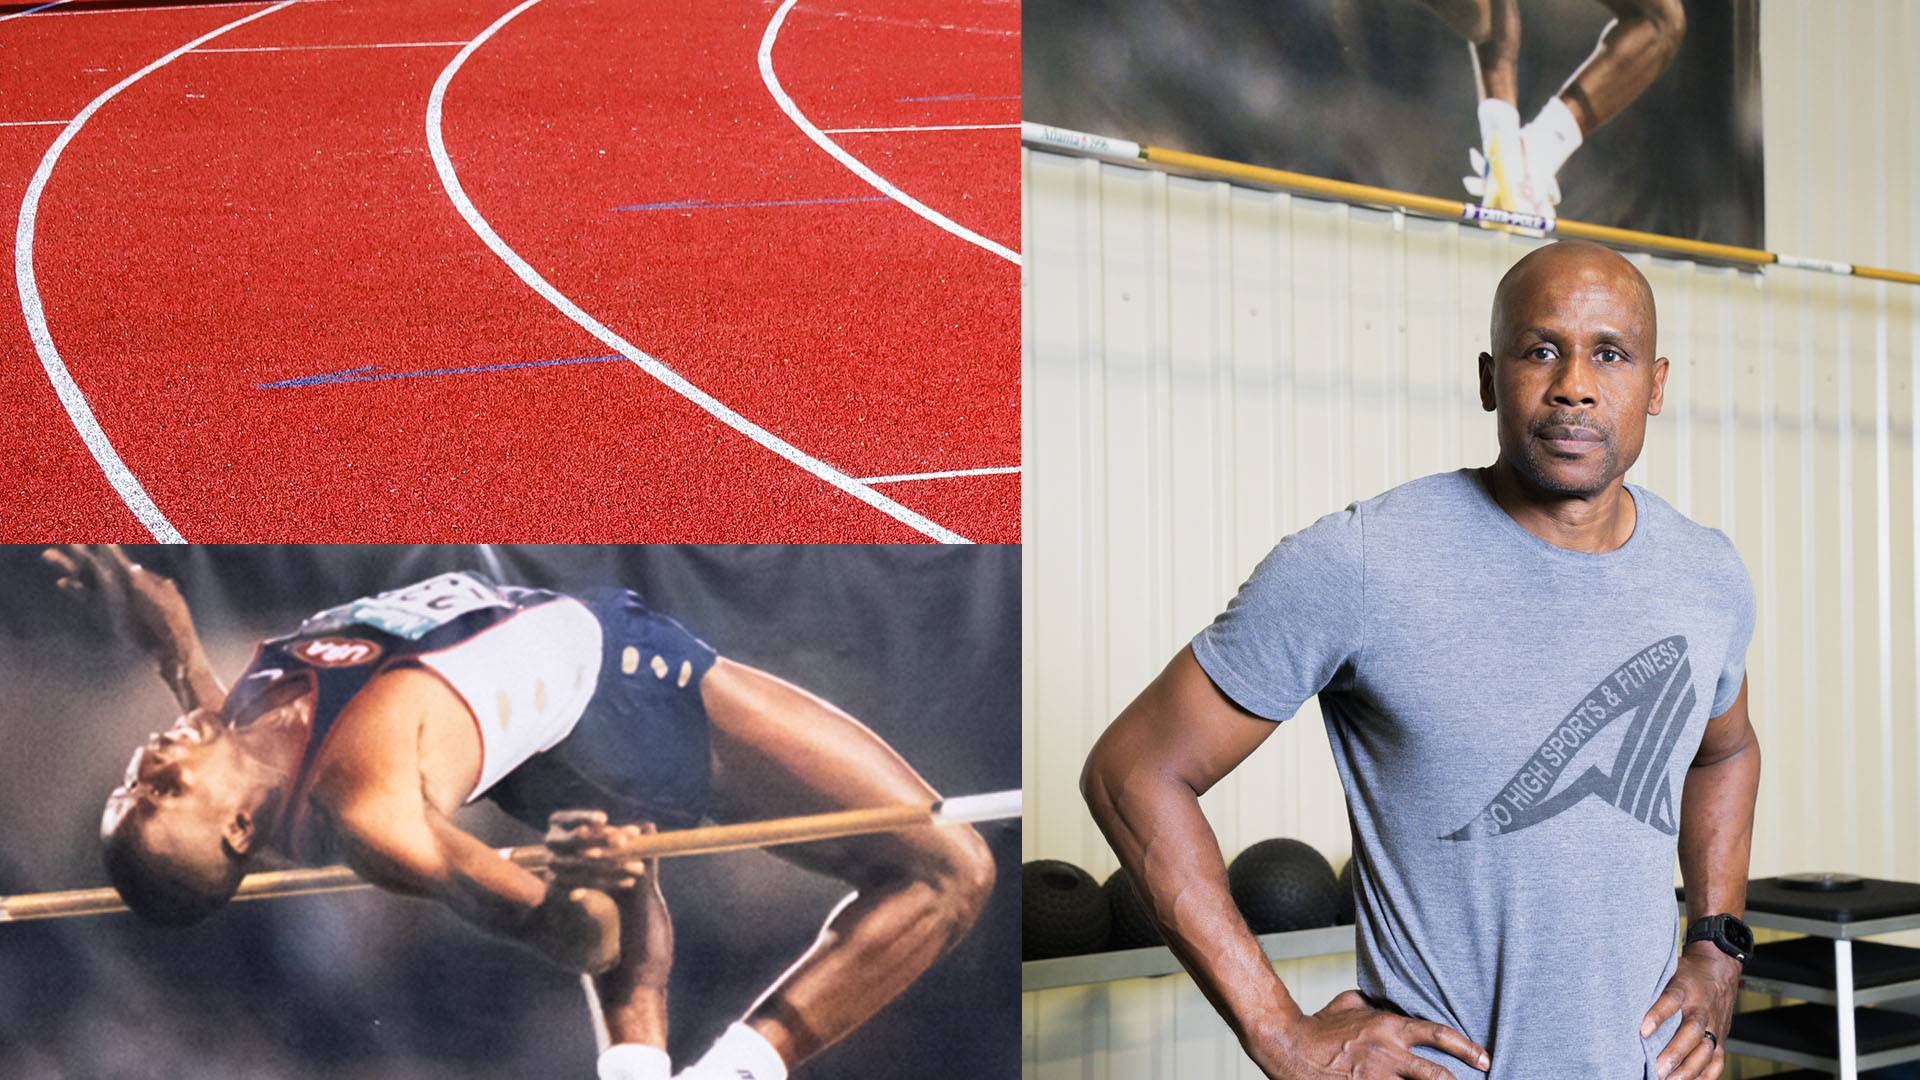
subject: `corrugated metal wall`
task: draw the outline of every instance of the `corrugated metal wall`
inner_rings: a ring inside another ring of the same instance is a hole
[[[1076,794],[1077,768],[1101,727],[1225,601],[1274,541],[1326,512],[1416,476],[1494,459],[1492,418],[1479,411],[1473,378],[1495,282],[1531,241],[1435,222],[1028,151],[1025,162],[1025,720],[1026,858],[1067,858],[1103,877],[1115,864]],[[1920,290],[1778,269],[1763,275],[1637,256],[1660,300],[1662,351],[1673,360],[1666,406],[1631,477],[1736,540],[1757,585],[1760,622],[1750,657],[1753,713],[1767,752],[1753,864],[1755,875],[1825,868],[1920,880],[1920,742],[1915,673],[1920,670],[1920,484],[1912,427],[1919,395]],[[1914,185],[1920,83],[1903,59],[1920,54],[1920,4],[1762,5],[1769,246],[1777,251],[1909,268],[1920,266],[1920,187]],[[1026,1077],[1197,1078],[1259,1075],[1184,976],[1026,995]],[[1339,863],[1350,846],[1343,804],[1317,709],[1311,705],[1203,802],[1227,853],[1274,834],[1303,837]],[[1309,1009],[1352,983],[1350,960],[1283,965],[1282,974]]]

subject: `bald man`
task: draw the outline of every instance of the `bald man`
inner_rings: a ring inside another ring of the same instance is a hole
[[[1279,542],[1220,615],[1112,723],[1090,754],[1081,783],[1089,805],[1174,951],[1268,1077],[1693,1079],[1714,1077],[1751,936],[1741,922],[1760,754],[1748,717],[1744,658],[1755,618],[1749,578],[1732,543],[1622,477],[1640,454],[1648,417],[1660,413],[1669,362],[1657,352],[1654,295],[1628,261],[1591,243],[1563,242],[1532,251],[1498,285],[1488,351],[1477,358],[1481,404],[1495,414],[1500,454],[1492,466],[1427,476],[1328,516]],[[1221,853],[1196,800],[1317,694],[1344,787],[1355,846],[1358,988],[1305,1015],[1282,985],[1230,899]],[[1690,918],[1681,935],[1671,883],[1677,854]]]

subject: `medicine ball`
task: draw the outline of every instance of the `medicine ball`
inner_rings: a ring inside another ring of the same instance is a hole
[[[1356,859],[1350,858],[1343,867],[1337,879],[1338,894],[1335,925],[1353,925],[1356,920],[1356,884],[1354,879]]]
[[[1156,924],[1151,920],[1144,902],[1123,867],[1111,874],[1102,887],[1111,909],[1112,933],[1107,948],[1115,950],[1150,947],[1164,944],[1164,940]]]
[[[1317,928],[1333,925],[1338,908],[1338,881],[1327,859],[1306,843],[1292,839],[1268,839],[1252,845],[1235,858],[1228,870],[1230,892],[1238,909],[1256,934]]]
[[[1035,860],[1022,865],[1022,960],[1036,960],[1094,952],[1105,949],[1112,919],[1106,897],[1092,875],[1073,864],[1058,860]]]

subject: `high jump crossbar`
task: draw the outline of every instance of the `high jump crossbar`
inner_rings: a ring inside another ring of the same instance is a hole
[[[623,861],[721,853],[929,826],[971,823],[1020,817],[1023,793],[1014,789],[934,801],[693,828],[639,836],[608,857]],[[235,895],[235,900],[262,900],[345,891],[372,887],[344,865],[260,872],[246,876]],[[0,897],[0,923],[103,914],[127,910],[114,889],[102,887]],[[542,844],[499,849],[500,856],[529,869],[545,867],[551,856]]]
[[[1492,228],[1502,227],[1588,239],[1615,246],[1686,257],[1759,266],[1771,265],[1920,286],[1920,273],[1811,258],[1562,219],[1550,219],[1487,208],[1475,204],[1242,163],[1053,126],[1022,121],[1022,143],[1039,149],[1126,164],[1145,162],[1181,172],[1295,192],[1342,202],[1379,207]]]

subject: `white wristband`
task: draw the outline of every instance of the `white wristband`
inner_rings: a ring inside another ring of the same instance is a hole
[[[598,1058],[597,1073],[599,1080],[671,1080],[671,1060],[664,1049],[644,1044],[624,1043],[611,1046]]]

